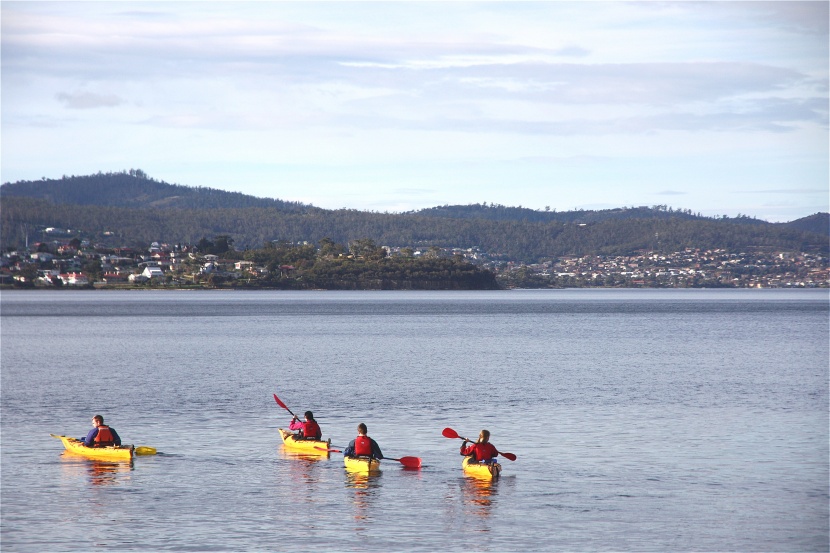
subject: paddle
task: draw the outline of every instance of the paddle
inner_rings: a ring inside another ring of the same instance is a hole
[[[397,461],[401,463],[404,467],[409,468],[420,468],[422,464],[422,460],[418,457],[406,456],[407,457],[397,458],[383,457],[384,460],[388,460]],[[338,453],[342,453],[342,450],[330,448],[329,449],[322,447],[315,446],[315,449],[322,451],[333,452]]]
[[[475,441],[464,437],[460,436],[457,432],[450,428],[446,428],[442,431],[442,435],[447,438],[454,439],[458,438],[464,440],[468,442],[475,443]],[[518,458],[514,453],[503,452],[497,451],[498,454],[508,459],[509,460],[514,461]]]
[[[395,458],[384,457],[385,461],[386,459],[400,462],[404,467],[409,468],[420,468],[422,464],[421,458],[409,456],[397,459]]]
[[[299,420],[299,417],[298,417],[281,401],[275,393],[274,392],[273,396],[278,405],[286,410],[295,418]]]

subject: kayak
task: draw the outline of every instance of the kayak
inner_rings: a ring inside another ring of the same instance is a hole
[[[344,456],[344,465],[347,470],[351,472],[367,473],[371,473],[380,471],[380,460],[366,457],[352,457]]]
[[[473,456],[465,456],[462,462],[462,468],[465,474],[466,475],[486,479],[495,479],[499,477],[501,470],[501,465],[498,463],[479,463],[472,460]]]
[[[329,455],[330,444],[331,440],[324,441],[311,439],[297,439],[296,435],[289,431],[284,429],[278,429],[284,444],[286,448],[299,452],[312,455]]]
[[[62,441],[66,451],[92,459],[112,461],[130,461],[133,459],[135,447],[131,445],[102,447],[87,447],[82,441],[75,438],[59,435],[51,434],[52,437],[58,438]]]

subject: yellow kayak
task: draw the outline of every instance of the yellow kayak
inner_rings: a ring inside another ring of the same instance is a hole
[[[471,476],[484,479],[495,479],[499,477],[502,466],[498,463],[479,463],[473,460],[473,456],[465,456],[462,462],[462,468],[465,475]]]
[[[70,437],[51,434],[51,436],[59,439],[62,441],[66,451],[92,459],[112,461],[130,461],[133,459],[135,447],[131,445],[102,447],[88,447],[84,445],[83,441]]]
[[[289,431],[284,429],[278,429],[284,444],[286,448],[299,452],[311,455],[321,455],[328,456],[330,447],[331,440],[324,441],[311,439],[297,439],[296,435]]]
[[[380,471],[380,460],[366,457],[352,457],[344,456],[344,465],[347,470],[351,472],[367,473],[371,473]]]

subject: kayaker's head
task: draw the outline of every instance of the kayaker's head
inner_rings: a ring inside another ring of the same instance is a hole
[[[304,414],[304,416],[307,421],[312,421],[314,420],[313,413],[310,411],[306,411]]]
[[[360,435],[364,435],[364,437],[367,433],[367,428],[365,424],[364,423],[360,423],[357,428],[359,436]]]
[[[92,420],[94,426],[103,425],[104,421],[103,416],[99,415],[95,415]]]
[[[489,440],[490,434],[491,433],[487,430],[482,429],[480,433],[478,441],[480,443],[487,443]]]

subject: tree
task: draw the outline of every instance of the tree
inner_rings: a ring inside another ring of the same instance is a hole
[[[99,259],[91,259],[83,264],[82,268],[82,272],[86,275],[89,282],[91,284],[94,282],[100,281],[102,278],[101,264]]]
[[[349,247],[350,253],[356,257],[369,257],[377,251],[378,247],[372,239],[368,238],[362,238],[350,242]]]
[[[214,246],[214,243],[210,241],[205,237],[202,237],[197,244],[198,251],[204,254],[211,253]]]
[[[319,241],[320,247],[319,254],[323,257],[336,257],[344,252],[346,250],[342,245],[335,243],[331,238],[325,237]]]
[[[227,235],[219,235],[214,237],[214,245],[212,249],[211,253],[218,255],[223,254],[231,250],[232,246],[234,242],[233,238]]]

